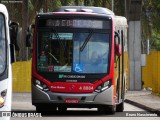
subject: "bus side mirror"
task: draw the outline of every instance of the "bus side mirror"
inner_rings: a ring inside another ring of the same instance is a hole
[[[15,22],[11,22],[9,25],[10,33],[10,37],[11,45],[12,43],[15,47],[15,50],[19,51],[20,49],[20,48],[17,42],[17,39],[19,27],[19,23]]]
[[[115,54],[120,57],[122,54],[122,48],[120,42],[120,36],[118,32],[115,32],[114,38],[115,42]]]
[[[115,52],[117,56],[121,56],[122,54],[122,49],[120,44],[116,44],[115,48]]]

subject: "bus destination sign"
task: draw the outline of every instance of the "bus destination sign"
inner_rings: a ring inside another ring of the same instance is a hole
[[[101,29],[110,29],[111,23],[110,21],[97,20],[85,19],[49,19],[47,20],[46,21],[46,26],[49,27],[63,27],[78,28],[86,28]]]

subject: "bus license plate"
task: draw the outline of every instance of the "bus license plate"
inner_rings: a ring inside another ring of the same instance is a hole
[[[79,99],[75,98],[66,98],[65,101],[65,103],[79,103]]]

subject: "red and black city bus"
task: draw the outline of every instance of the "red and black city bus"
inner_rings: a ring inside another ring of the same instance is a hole
[[[36,111],[48,111],[63,110],[67,110],[67,108],[77,107],[92,108],[97,108],[102,111],[114,113],[117,111],[123,111],[124,107],[124,99],[127,76],[127,39],[127,22],[126,18],[114,15],[114,13],[108,9],[99,7],[75,6],[64,6],[54,12],[48,13],[38,14],[35,21],[33,41],[32,75],[32,104],[36,106]]]

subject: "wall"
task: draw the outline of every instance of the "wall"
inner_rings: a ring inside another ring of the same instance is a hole
[[[27,61],[25,62],[16,62],[12,64],[12,71],[13,73],[12,72],[13,78],[13,92],[30,92],[31,90],[31,61]]]
[[[155,93],[160,93],[160,50],[159,52],[155,51],[153,51],[148,55],[146,57],[146,66],[142,67],[142,79],[144,82],[144,87],[147,88],[152,88],[152,91]]]

